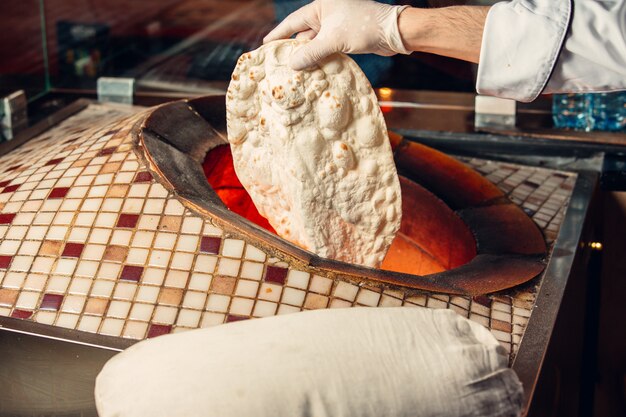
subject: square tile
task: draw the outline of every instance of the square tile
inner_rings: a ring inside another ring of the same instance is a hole
[[[281,285],[285,284],[288,272],[289,272],[287,268],[272,266],[267,266],[265,276],[265,281],[275,283]]]
[[[201,240],[200,251],[206,253],[219,254],[220,247],[222,239],[217,237],[213,237],[203,236]]]
[[[328,297],[313,293],[308,293],[305,299],[304,307],[307,309],[321,309],[327,307],[329,301]]]
[[[19,292],[18,290],[4,288],[0,288],[0,306],[4,306],[13,307],[17,299]]]
[[[154,309],[154,305],[139,303],[135,303],[131,309],[129,318],[131,319],[145,321],[149,321],[152,315]]]
[[[61,256],[65,257],[78,258],[80,257],[82,253],[85,246],[84,244],[80,243],[73,243],[67,242]]]
[[[223,276],[218,275],[213,277],[211,284],[211,291],[216,293],[229,295],[233,293],[237,281],[236,278],[229,277]]]
[[[141,278],[144,268],[137,266],[125,265],[122,270],[120,278],[122,280],[134,281],[138,282]]]
[[[156,306],[154,314],[152,321],[156,323],[165,324],[172,324],[175,322],[176,316],[178,312],[178,308],[174,307],[164,306]]]
[[[233,259],[224,258],[220,258],[217,271],[218,274],[236,277],[238,274],[241,261]]]
[[[103,259],[105,260],[122,263],[125,260],[129,250],[130,249],[126,246],[109,245],[106,248],[103,255]]]
[[[59,310],[65,296],[58,294],[53,294],[45,293],[40,305],[40,310]]]
[[[183,295],[183,289],[177,288],[163,288],[159,295],[158,301],[159,305],[166,305],[179,306],[181,302]]]
[[[135,228],[137,224],[139,219],[139,215],[135,214],[121,213],[117,222],[116,227],[125,228]]]
[[[222,256],[237,258],[241,258],[243,254],[244,244],[244,240],[228,239],[224,239],[223,243],[222,252]]]
[[[48,196],[48,198],[63,198],[67,195],[71,188],[67,187],[60,187],[58,188],[53,188]]]
[[[162,217],[159,227],[159,230],[164,231],[175,233],[178,233],[181,227],[182,219],[180,216],[175,216],[167,215]]]
[[[149,328],[147,338],[152,338],[167,334],[168,334],[172,331],[172,327],[171,325],[167,325],[151,324]]]

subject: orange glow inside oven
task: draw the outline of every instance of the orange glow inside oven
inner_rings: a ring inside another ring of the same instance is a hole
[[[459,220],[451,214],[452,212],[438,200],[432,200],[429,194],[409,181],[401,180],[403,204],[403,216],[401,228],[390,248],[380,269],[408,273],[416,275],[425,275],[439,272],[459,266],[471,260],[475,255],[475,245],[471,234]],[[250,197],[236,176],[229,144],[213,148],[206,156],[203,165],[204,172],[208,182],[227,207],[232,211],[274,234],[277,234],[267,220],[259,214]]]

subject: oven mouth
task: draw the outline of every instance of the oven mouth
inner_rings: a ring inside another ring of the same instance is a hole
[[[225,131],[225,96],[209,96],[196,99],[171,102],[150,110],[134,127],[133,134],[137,153],[145,161],[157,180],[174,193],[187,208],[207,218],[230,234],[240,238],[296,268],[304,268],[320,274],[373,285],[394,286],[452,294],[478,295],[494,292],[518,285],[535,277],[543,271],[546,245],[540,230],[521,208],[509,201],[499,189],[480,174],[453,158],[433,149],[390,133],[390,138],[401,183],[403,206],[403,216],[400,230],[381,268],[376,269],[323,258],[302,249],[276,235],[265,219],[260,216],[235,175]]]

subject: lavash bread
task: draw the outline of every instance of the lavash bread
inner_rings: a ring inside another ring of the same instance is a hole
[[[214,417],[302,417],[309,416],[378,417],[466,417],[520,416],[523,391],[515,372],[507,367],[508,355],[489,330],[449,310],[398,307],[394,308],[359,308],[318,310],[244,321],[164,336],[138,343],[109,360],[96,380],[95,397],[99,417]]]
[[[291,52],[303,44],[300,40],[281,40],[269,43],[241,56],[233,73],[226,100],[228,138],[233,156],[236,173],[259,211],[283,238],[322,257],[374,267],[381,264],[400,226],[401,216],[401,196],[400,187],[384,120],[371,85],[354,61],[343,54],[334,54],[307,71],[294,71],[287,64]]]

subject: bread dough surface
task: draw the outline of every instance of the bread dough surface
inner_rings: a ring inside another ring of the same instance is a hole
[[[226,99],[228,136],[237,175],[259,211],[270,223],[280,236],[299,246],[323,257],[373,267],[379,267],[400,226],[401,216],[401,195],[399,182],[384,120],[374,92],[365,76],[352,59],[342,54],[334,54],[310,70],[292,71],[287,64],[289,55],[302,43],[295,40],[283,40],[269,43],[241,56],[233,73]]]

